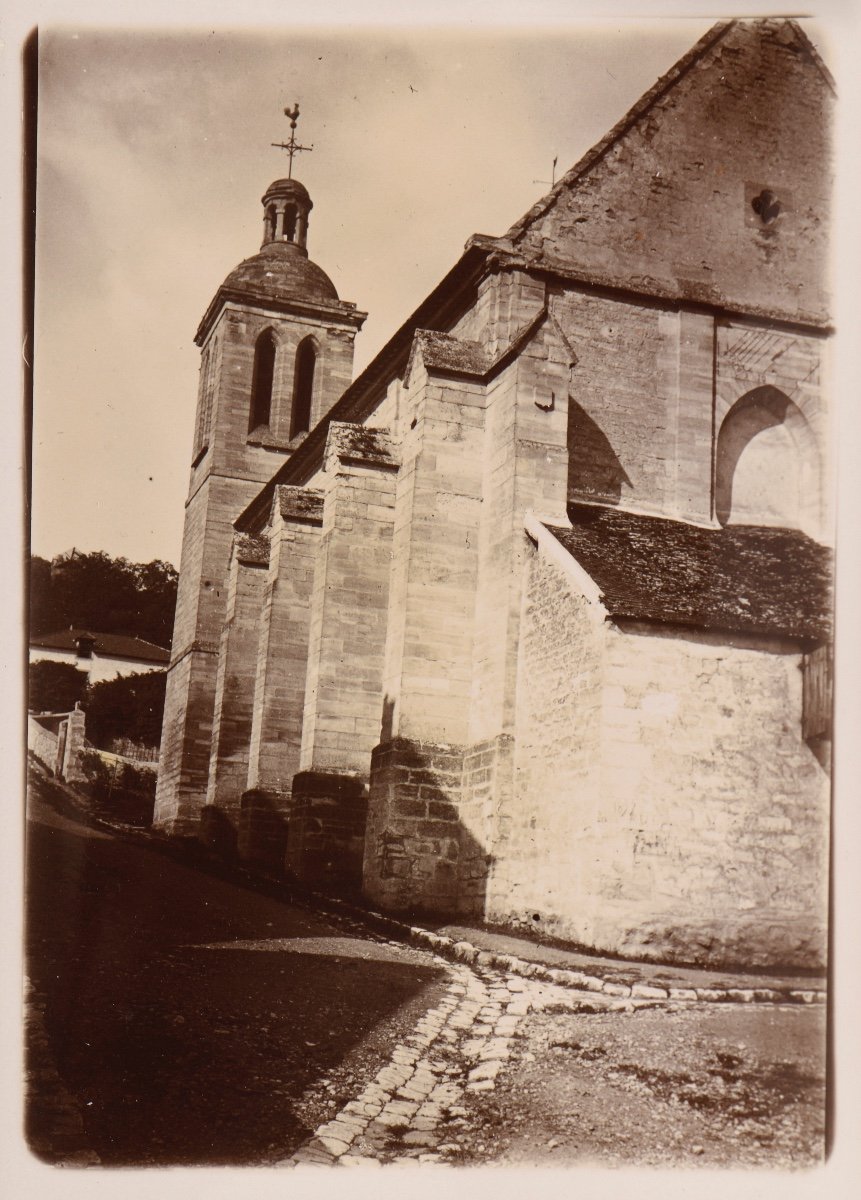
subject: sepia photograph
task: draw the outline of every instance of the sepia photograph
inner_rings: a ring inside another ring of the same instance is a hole
[[[100,1179],[113,1168],[271,1168],[323,1188],[332,1168],[437,1170],[463,1182],[479,1168],[538,1168],[655,1170],[756,1172],[762,1183],[821,1171],[834,1147],[832,792],[836,492],[835,302],[838,55],[827,22],[786,14],[448,22],[290,20],[208,22],[199,9],[184,22],[35,21],[23,47],[27,386],[28,390],[26,830],[24,848],[23,1150],[52,1177]]]

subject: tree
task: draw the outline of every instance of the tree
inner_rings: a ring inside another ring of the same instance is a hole
[[[87,675],[70,664],[48,660],[42,660],[29,665],[28,677],[28,709],[34,712],[67,712],[73,709],[76,701],[84,701],[87,687]]]
[[[30,616],[32,634],[47,634],[74,627],[97,633],[120,633],[138,637],[164,647],[170,646],[176,600],[178,574],[169,563],[158,559],[146,564],[134,564],[123,558],[115,559],[103,552],[80,554],[75,552],[50,563],[37,557],[31,559],[30,582]]]
[[[114,738],[124,738],[153,748],[159,745],[164,707],[166,680],[166,672],[156,671],[126,676],[98,683],[88,689],[86,704],[87,735],[90,743],[107,750]]]

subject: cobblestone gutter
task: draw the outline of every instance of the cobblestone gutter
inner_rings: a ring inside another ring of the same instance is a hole
[[[482,968],[494,968],[519,977],[547,982],[559,986],[616,998],[629,998],[635,1000],[666,1000],[700,1002],[798,1004],[825,1004],[827,992],[816,988],[806,989],[773,987],[751,988],[687,987],[668,987],[655,983],[621,983],[578,971],[551,967],[509,955],[480,949],[467,941],[457,941],[416,926],[412,926],[375,912],[369,912],[331,897],[313,894],[313,899],[320,904],[368,920],[415,945],[429,949],[442,958]]]
[[[466,1092],[491,1091],[510,1054],[510,1044],[522,1019],[535,1001],[527,992],[533,986],[515,975],[501,976],[492,970],[451,965],[436,957],[451,973],[452,981],[442,1001],[426,1013],[405,1041],[395,1047],[390,1060],[360,1094],[344,1106],[334,1118],[319,1127],[310,1141],[284,1163],[353,1166],[381,1164],[403,1159],[414,1159],[421,1163],[440,1163],[460,1152],[454,1138],[468,1111],[460,1105]]]

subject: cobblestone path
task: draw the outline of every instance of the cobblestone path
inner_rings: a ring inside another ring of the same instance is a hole
[[[317,1128],[312,1138],[285,1162],[291,1165],[311,1164],[356,1167],[415,1160],[419,1163],[441,1164],[459,1155],[458,1132],[467,1124],[468,1112],[462,1103],[468,1093],[491,1092],[511,1053],[511,1043],[523,1018],[533,1009],[552,1003],[572,1007],[579,1003],[569,989],[537,983],[484,968],[455,967],[438,957],[434,960],[448,969],[453,979],[442,999],[420,1019],[412,1033],[396,1046],[389,1061],[356,1097],[347,1103],[335,1117]]]

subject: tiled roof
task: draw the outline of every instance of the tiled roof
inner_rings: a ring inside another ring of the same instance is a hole
[[[76,642],[82,638],[93,638],[93,651],[103,657],[114,657],[134,659],[149,662],[168,664],[170,657],[169,651],[145,640],[124,635],[108,633],[91,633],[83,629],[70,628],[59,632],[41,635],[33,635],[30,639],[30,645],[36,648],[54,649],[75,652]]]
[[[595,581],[611,616],[707,629],[718,629],[820,641],[829,635],[831,620],[831,553],[800,531],[748,526],[732,526],[715,530],[617,510],[578,505],[570,509],[572,528],[545,526]]]

